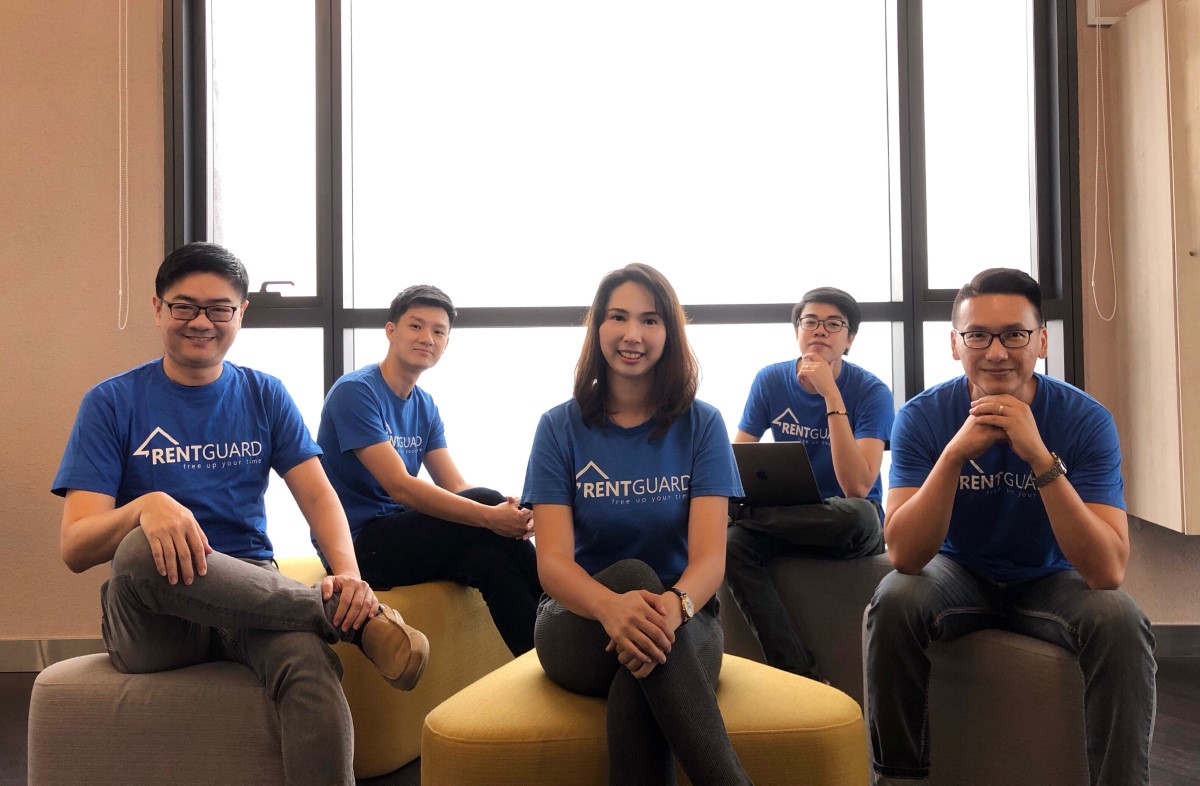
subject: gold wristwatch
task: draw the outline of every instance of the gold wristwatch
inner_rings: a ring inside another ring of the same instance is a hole
[[[694,605],[689,595],[676,587],[670,587],[667,591],[674,593],[680,598],[681,614],[681,626],[690,621],[694,616]]]

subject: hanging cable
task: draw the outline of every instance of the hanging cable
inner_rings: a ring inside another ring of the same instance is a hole
[[[1111,197],[1109,186],[1109,169],[1108,164],[1106,122],[1104,108],[1104,93],[1102,75],[1102,46],[1101,25],[1097,22],[1095,29],[1096,46],[1095,50],[1096,108],[1096,138],[1093,181],[1093,217],[1092,238],[1093,242],[1090,284],[1094,306],[1097,314],[1103,321],[1112,322],[1117,312],[1117,280],[1115,266],[1115,250],[1112,240]],[[1096,290],[1096,273],[1098,257],[1099,174],[1102,157],[1104,164],[1104,175],[1106,214],[1106,229],[1108,244],[1113,299],[1111,312],[1107,315],[1101,310]],[[1095,16],[1098,21],[1101,16],[1100,0],[1096,0]]]
[[[130,210],[129,203],[129,109],[128,54],[129,49],[128,22],[129,9],[128,0],[118,0],[118,66],[117,70],[118,102],[118,209],[117,224],[118,238],[117,249],[118,275],[117,330],[124,330],[128,322],[130,294],[129,245]]]

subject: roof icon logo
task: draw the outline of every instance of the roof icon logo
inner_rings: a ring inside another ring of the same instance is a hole
[[[180,443],[160,427],[156,427],[137,449],[133,453],[134,456],[149,456],[148,445],[153,441],[156,436],[161,436],[168,440],[173,446],[179,446]]]
[[[594,461],[589,461],[576,475],[576,479],[578,480],[590,470],[594,470],[604,480],[609,480],[609,476],[605,473],[596,465]]]
[[[786,423],[789,424],[800,424],[798,419],[789,407],[788,407],[773,420],[771,422],[773,425],[782,426]]]

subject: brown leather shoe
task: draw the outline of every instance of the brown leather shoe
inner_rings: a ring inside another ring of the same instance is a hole
[[[398,689],[407,691],[415,687],[422,675],[429,656],[429,642],[424,634],[405,623],[398,611],[380,602],[378,614],[367,621],[362,630],[361,649],[390,684]]]

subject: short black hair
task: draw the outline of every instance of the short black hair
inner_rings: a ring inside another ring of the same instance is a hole
[[[800,302],[796,303],[792,310],[791,317],[793,328],[797,327],[806,307],[810,303],[821,303],[834,306],[847,318],[849,335],[853,336],[857,334],[861,321],[861,310],[855,298],[843,290],[832,287],[819,287],[808,291],[803,296]]]
[[[421,284],[408,287],[397,294],[390,305],[388,321],[394,323],[408,310],[414,305],[424,305],[440,308],[447,312],[450,325],[453,326],[457,313],[451,300],[445,292],[432,285]]]
[[[1032,305],[1039,327],[1043,324],[1041,305],[1041,288],[1037,281],[1023,271],[1011,268],[989,268],[979,273],[958,291],[952,306],[951,318],[952,324],[956,324],[958,314],[961,303],[976,296],[999,294],[1017,295],[1025,298]]]
[[[195,273],[209,273],[217,275],[228,281],[238,293],[241,300],[247,300],[249,289],[249,278],[247,270],[239,258],[227,249],[217,244],[205,242],[192,242],[173,250],[161,263],[156,276],[155,285],[156,295],[161,299],[166,291],[177,281]]]

